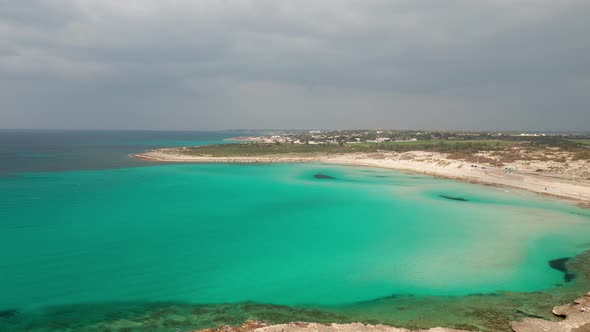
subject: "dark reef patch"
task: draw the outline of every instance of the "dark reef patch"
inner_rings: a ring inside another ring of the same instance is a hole
[[[381,296],[383,297],[374,298],[367,300],[363,300],[355,302],[355,304],[360,305],[358,304],[362,305],[380,302],[390,300],[395,300],[403,298],[411,298],[415,296],[412,294],[389,294],[391,295]]]
[[[538,315],[530,313],[524,311],[519,309],[515,309],[515,312],[519,315],[523,316],[524,317],[532,318],[545,319],[545,317]]]
[[[555,269],[562,272],[567,272],[566,262],[567,263],[570,259],[571,258],[558,258],[560,259],[555,259],[548,262],[551,268]]]
[[[18,312],[18,310],[14,309],[7,309],[3,310],[0,310],[0,318],[10,318],[16,316]]]
[[[494,292],[490,292],[492,293],[471,293],[466,296],[498,296],[498,294]]]
[[[465,202],[469,200],[468,199],[460,197],[457,197],[445,195],[438,195],[439,197],[444,198],[450,200],[457,201],[461,201]]]
[[[580,216],[585,217],[589,217],[590,215],[586,213],[579,212],[573,211],[568,212],[571,214]]]
[[[389,176],[381,175],[377,175],[374,177],[379,178],[386,178]]]
[[[163,331],[190,331],[208,328],[212,328],[222,325],[240,325],[249,320],[256,320],[277,324],[298,321],[317,322],[326,324],[334,322],[352,322],[346,316],[330,311],[313,308],[298,308],[286,306],[249,302],[226,304],[193,304],[178,302],[146,303],[138,302],[114,303],[97,303],[77,304],[49,307],[44,307],[34,311],[28,311],[2,310],[10,315],[16,314],[19,319],[0,318],[0,331],[44,331],[49,332],[72,331],[131,331],[140,332]],[[132,321],[135,325],[131,327],[121,326],[121,321]]]
[[[318,173],[314,175],[314,178],[319,179],[332,180],[334,180],[337,179],[333,177],[325,174],[319,173]]]
[[[568,268],[567,264],[570,259],[571,258],[561,258],[557,259],[551,260],[548,263],[550,267],[556,270],[560,271],[564,273],[564,280],[565,282],[569,282],[575,279],[575,274],[571,273],[568,269]]]

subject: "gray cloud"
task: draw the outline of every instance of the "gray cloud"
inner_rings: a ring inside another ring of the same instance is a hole
[[[314,127],[346,128],[360,127],[475,129],[587,130],[590,119],[590,42],[586,20],[590,2],[583,0],[498,0],[476,1],[353,0],[293,1],[282,0],[188,1],[129,0],[125,1],[57,0],[18,1],[0,0],[0,127],[215,129],[227,128]]]

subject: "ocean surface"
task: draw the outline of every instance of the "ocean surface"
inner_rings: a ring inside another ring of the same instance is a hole
[[[272,322],[300,320],[381,322],[412,327],[436,324],[492,330],[490,317],[467,312],[420,318],[428,313],[471,304],[499,313],[504,320],[529,311],[541,316],[554,299],[569,298],[589,285],[585,277],[553,260],[576,257],[590,248],[590,213],[569,203],[516,190],[476,185],[389,170],[314,164],[233,165],[219,164],[164,164],[132,159],[129,154],[157,147],[225,143],[222,139],[243,134],[234,132],[0,131],[0,331],[185,331],[225,323],[238,324],[247,319],[262,319]],[[525,309],[515,311],[516,298]]]

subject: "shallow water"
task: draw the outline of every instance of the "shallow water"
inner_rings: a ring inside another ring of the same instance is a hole
[[[548,260],[576,256],[590,248],[590,213],[567,203],[519,191],[469,184],[386,170],[310,164],[258,165],[151,165],[144,163],[137,167],[17,173],[0,179],[0,330],[75,331],[172,331],[241,322],[251,317],[276,322],[299,320],[331,322],[361,321],[423,327],[437,325],[475,327],[490,330],[510,318],[542,314],[558,301],[573,298],[589,285],[585,276],[573,269],[576,279],[566,282],[566,272],[550,267]],[[451,314],[444,309],[456,308]]]

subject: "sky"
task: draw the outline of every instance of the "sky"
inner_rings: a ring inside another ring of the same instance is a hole
[[[590,130],[590,0],[579,0],[167,0],[0,0],[0,128],[121,129],[207,130],[255,128],[363,128],[487,130]]]

